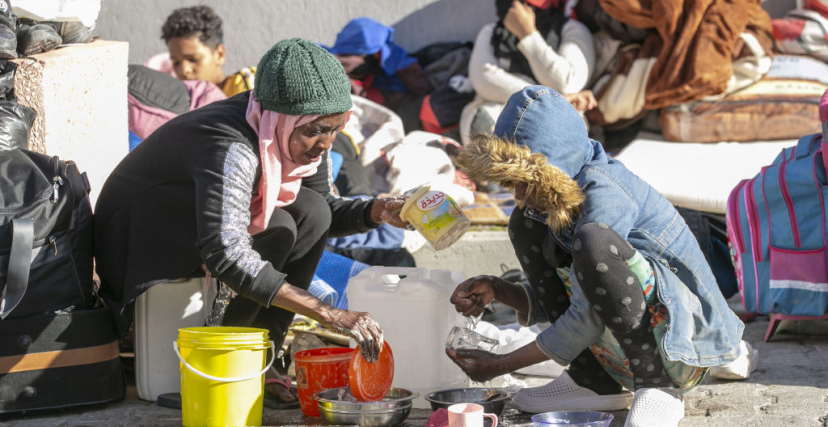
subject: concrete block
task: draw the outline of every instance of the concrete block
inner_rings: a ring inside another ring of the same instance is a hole
[[[517,268],[521,268],[513,249],[506,230],[490,231],[469,231],[458,241],[448,248],[436,252],[428,243],[412,254],[418,267],[433,269],[447,269],[461,272],[466,278],[486,274],[500,276],[505,270]]]
[[[82,171],[86,171],[92,188],[91,199],[93,206],[104,182],[114,168],[128,152],[127,80],[128,42],[97,41],[88,44],[65,47],[48,52],[14,60],[18,65],[15,77],[15,91],[19,103],[33,108],[38,114],[29,137],[29,148],[33,151],[58,156],[64,160],[74,160]]]

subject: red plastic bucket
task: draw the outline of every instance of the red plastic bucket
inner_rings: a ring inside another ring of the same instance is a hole
[[[340,387],[345,387],[349,385],[348,375],[349,371],[349,363],[355,349],[336,347],[305,350],[298,352],[294,355],[297,389],[301,410],[305,416],[314,417],[321,417],[317,403],[312,397],[314,393],[323,390]]]

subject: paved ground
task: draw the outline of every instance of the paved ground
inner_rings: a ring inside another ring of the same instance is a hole
[[[685,397],[686,417],[680,427],[713,426],[728,427],[753,426],[828,426],[828,337],[823,334],[824,325],[805,324],[791,325],[804,334],[780,333],[769,343],[763,342],[763,336],[768,324],[767,318],[760,318],[747,324],[745,337],[760,351],[760,363],[758,369],[749,380],[741,382],[720,382],[710,378]],[[66,427],[99,426],[115,427],[154,426],[181,426],[180,412],[136,399],[135,387],[130,387],[127,398],[121,402],[48,414],[34,414],[12,418],[0,417],[0,427]],[[275,411],[265,409],[264,426],[302,425],[306,426],[325,425],[321,420],[304,418],[299,410]],[[530,423],[528,417],[507,406],[500,423],[507,426],[517,426]],[[413,410],[405,426],[421,427],[431,411]],[[627,411],[617,412],[612,427],[621,427]],[[547,380],[527,376],[527,383],[540,384]]]

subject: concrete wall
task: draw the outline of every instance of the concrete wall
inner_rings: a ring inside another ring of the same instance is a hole
[[[410,52],[437,41],[472,41],[482,25],[495,19],[494,0],[175,0],[103,0],[96,32],[104,39],[130,42],[130,63],[136,63],[167,49],[160,38],[161,28],[167,16],[176,8],[204,4],[213,7],[223,19],[228,56],[224,72],[229,73],[243,67],[257,64],[260,57],[278,40],[291,37],[302,37],[328,45],[333,44],[337,32],[353,17],[368,16],[394,28],[396,41]],[[786,11],[795,7],[797,0],[764,0],[763,5],[773,17],[779,17]]]
[[[353,17],[367,16],[395,28],[395,41],[411,52],[433,42],[450,40],[472,41],[482,25],[495,19],[494,0],[219,0],[153,0],[143,1],[121,0],[104,0],[95,31],[104,39],[130,42],[129,61],[137,64],[158,52],[167,51],[160,37],[162,26],[168,15],[176,8],[202,4],[212,7],[223,19],[228,58],[224,72],[229,73],[245,66],[256,65],[261,56],[278,40],[293,37],[301,37],[328,45],[333,44],[337,32]]]
[[[782,18],[787,11],[797,8],[801,1],[802,0],[762,0],[762,7],[769,13],[772,18]]]

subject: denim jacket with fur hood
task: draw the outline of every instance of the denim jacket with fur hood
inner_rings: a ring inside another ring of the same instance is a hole
[[[659,346],[666,359],[702,367],[720,365],[736,359],[744,326],[728,306],[694,236],[672,204],[648,184],[628,170],[622,163],[607,156],[600,143],[590,139],[580,116],[560,94],[544,86],[529,86],[511,96],[496,125],[493,136],[476,136],[458,159],[458,165],[474,179],[499,182],[508,186],[514,182],[527,182],[529,194],[534,194],[542,214],[526,208],[527,216],[549,226],[537,229],[551,234],[558,245],[568,252],[572,253],[572,236],[579,226],[590,223],[606,223],[644,256],[653,268],[659,301],[667,308],[667,329]],[[537,337],[538,347],[556,362],[565,365],[598,339],[605,329],[604,324],[591,308],[573,275],[571,304],[568,311]],[[526,287],[531,309],[527,317],[520,319],[524,325],[547,320],[530,287]]]

